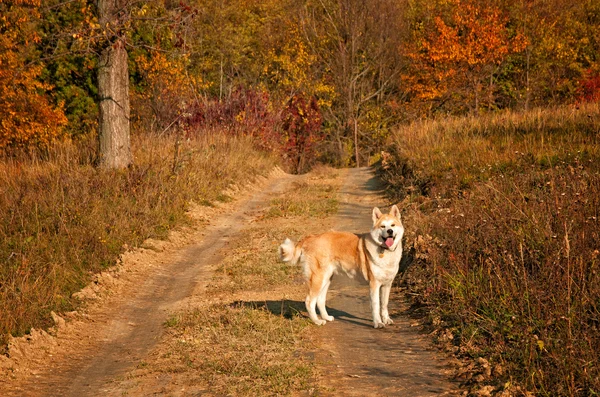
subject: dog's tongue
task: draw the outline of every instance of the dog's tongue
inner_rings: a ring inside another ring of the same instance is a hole
[[[394,241],[395,240],[391,237],[388,237],[385,241],[385,245],[389,248],[393,245]]]

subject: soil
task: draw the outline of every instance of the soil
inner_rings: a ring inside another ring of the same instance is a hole
[[[86,302],[85,310],[53,316],[57,325],[48,332],[33,330],[28,336],[12,340],[9,347],[9,358],[0,355],[0,395],[4,396],[191,395],[202,395],[202,389],[179,391],[169,378],[156,378],[140,387],[128,385],[126,376],[143,362],[152,359],[150,353],[159,343],[169,314],[198,300],[209,300],[205,293],[206,284],[229,244],[241,235],[244,228],[252,224],[271,201],[301,177],[289,175],[277,170],[269,176],[241,189],[233,188],[228,194],[234,201],[213,207],[192,206],[191,215],[200,226],[172,233],[168,241],[147,241],[142,248],[132,250],[122,256],[120,263],[115,269],[98,275],[93,283],[77,295]],[[335,278],[329,293],[328,308],[336,320],[321,327],[314,326],[315,348],[314,360],[319,372],[320,395],[360,395],[433,396],[459,394],[457,386],[448,380],[450,371],[443,355],[435,350],[417,322],[408,316],[405,298],[399,288],[394,288],[390,310],[395,323],[381,330],[374,329],[371,320],[367,286],[353,283],[341,276]],[[340,195],[340,210],[336,218],[336,230],[363,232],[370,228],[371,210],[376,205],[384,206],[385,202],[370,171],[363,168],[344,171],[345,182]],[[247,301],[267,301],[274,293],[267,292],[243,297]],[[303,301],[303,297],[293,290],[296,300]]]
[[[316,356],[327,374],[322,381],[332,390],[331,395],[361,396],[370,395],[401,396],[438,396],[459,394],[457,386],[448,380],[451,370],[445,357],[434,350],[426,336],[419,332],[419,323],[408,315],[409,306],[399,287],[393,288],[390,300],[390,314],[395,323],[383,329],[373,329],[368,286],[340,275],[333,278],[327,303],[329,313],[335,317],[334,321],[318,329],[319,336],[323,343],[322,348]],[[367,168],[349,170],[346,181],[339,195],[341,204],[336,229],[361,233],[371,228],[371,214],[373,207],[382,205],[383,201],[378,182]]]

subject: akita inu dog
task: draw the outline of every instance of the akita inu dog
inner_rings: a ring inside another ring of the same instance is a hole
[[[373,321],[375,329],[393,323],[388,312],[388,303],[392,283],[399,269],[399,265],[402,254],[402,239],[404,232],[399,209],[395,204],[388,214],[383,214],[376,206],[372,212],[373,226],[371,232],[358,235],[352,233],[331,231],[318,235],[309,235],[296,244],[288,238],[279,246],[279,255],[282,261],[302,265],[304,274],[309,290],[305,303],[310,319],[318,326],[335,319],[326,312],[326,297],[332,276],[341,269],[352,279],[358,274],[369,283]],[[315,308],[318,307],[322,319],[318,319]]]

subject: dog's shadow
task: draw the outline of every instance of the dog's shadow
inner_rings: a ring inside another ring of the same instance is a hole
[[[302,318],[308,318],[304,302],[292,300],[284,299],[282,300],[248,301],[235,301],[229,306],[236,308],[249,308],[255,310],[265,310],[276,316],[281,316],[287,319]],[[361,326],[373,327],[370,320],[364,319],[343,311],[328,307],[327,306],[328,313],[335,317],[336,321],[342,321]]]

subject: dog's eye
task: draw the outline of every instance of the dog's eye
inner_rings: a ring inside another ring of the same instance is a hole
[[[391,227],[395,227],[397,225],[393,224],[392,223]]]
[[[383,225],[379,227],[382,229],[385,229],[385,226]]]

